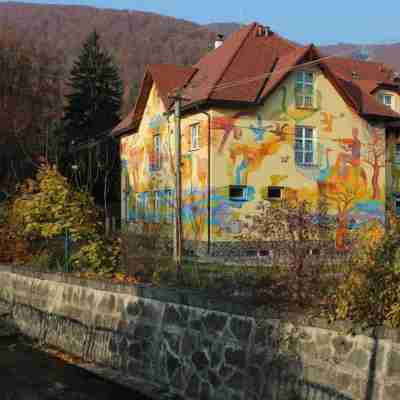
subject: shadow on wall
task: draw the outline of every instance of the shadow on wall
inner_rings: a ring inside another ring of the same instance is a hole
[[[256,319],[244,316],[251,312],[245,304],[225,303],[220,299],[197,295],[192,291],[165,289],[144,286],[118,287],[118,293],[102,283],[86,282],[86,288],[74,278],[74,284],[57,283],[52,286],[50,281],[38,280],[34,285],[28,276],[20,277],[10,283],[10,277],[5,274],[0,289],[0,298],[12,304],[12,316],[21,332],[46,344],[114,369],[124,377],[134,376],[163,389],[162,393],[176,399],[199,399],[310,400],[390,400],[399,398],[396,394],[398,370],[397,359],[398,345],[387,340],[372,339],[365,336],[344,336],[332,330],[299,326],[273,319],[263,319],[265,312]],[[11,287],[19,290],[10,297]],[[54,298],[63,299],[54,303]],[[385,383],[385,376],[391,378]]]
[[[153,302],[141,299],[127,306],[128,320],[124,330],[113,336],[109,350],[116,357],[114,366],[128,373],[169,388],[171,399],[236,399],[301,400],[360,400],[343,394],[334,388],[335,381],[330,382],[326,371],[321,372],[326,381],[330,383],[329,387],[311,381],[307,376],[319,374],[319,370],[304,367],[302,360],[297,351],[306,351],[306,345],[295,327],[290,324],[269,321],[261,326],[256,326],[254,319],[196,308],[172,304],[164,304],[161,309]]]

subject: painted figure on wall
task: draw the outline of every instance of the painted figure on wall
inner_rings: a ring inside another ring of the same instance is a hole
[[[381,169],[385,167],[385,143],[384,132],[377,128],[372,128],[371,133],[371,141],[366,144],[366,153],[363,161],[369,165],[373,169],[373,173],[371,182],[373,190],[372,198],[377,201],[381,196],[381,191],[379,183],[380,179],[380,173]]]

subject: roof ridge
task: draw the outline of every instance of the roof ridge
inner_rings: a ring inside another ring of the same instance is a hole
[[[370,65],[382,66],[389,67],[390,69],[390,65],[386,64],[385,62],[377,61],[373,61],[361,60],[355,59],[350,56],[349,57],[343,56],[338,56],[332,55],[331,58],[333,59],[350,61],[356,63]],[[320,48],[319,51],[321,52]]]
[[[250,34],[257,25],[258,25],[257,22],[254,22],[249,26],[244,29],[248,29],[247,33],[243,38],[230,58],[215,81],[211,86],[210,84],[210,89],[206,95],[206,99],[208,99],[213,91],[214,91],[215,87],[222,78],[229,67],[230,66],[245,42],[248,38]]]

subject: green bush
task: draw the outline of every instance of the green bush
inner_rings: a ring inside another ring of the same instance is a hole
[[[120,258],[120,243],[118,239],[111,239],[97,238],[99,239],[92,240],[80,247],[78,251],[73,254],[70,261],[74,270],[88,271],[97,273],[100,275],[105,275],[112,274],[118,270]]]

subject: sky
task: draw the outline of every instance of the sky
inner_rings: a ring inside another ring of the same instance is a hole
[[[304,0],[282,0],[278,1],[264,0],[246,0],[242,2],[238,0],[31,0],[24,2],[35,3],[85,5],[107,8],[148,11],[193,21],[202,24],[213,22],[232,22],[249,23],[255,21],[268,25],[275,31],[291,39],[302,43],[331,44],[340,42],[349,43],[385,43],[400,42],[400,0]]]

